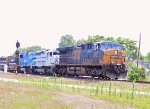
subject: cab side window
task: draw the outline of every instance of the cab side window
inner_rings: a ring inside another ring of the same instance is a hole
[[[87,49],[92,49],[92,44],[88,44],[87,47]]]
[[[96,46],[96,50],[100,49],[100,44],[97,44]]]
[[[101,47],[104,51],[106,48],[105,44],[101,44]]]
[[[52,52],[48,53],[50,54],[50,57],[52,57]]]

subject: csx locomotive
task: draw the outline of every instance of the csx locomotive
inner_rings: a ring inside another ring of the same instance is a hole
[[[55,50],[45,50],[37,52],[30,52],[25,54],[21,54],[19,57],[19,66],[17,66],[18,73],[19,72],[23,71],[27,73],[32,73],[55,74],[59,76],[80,76],[85,76],[98,77],[102,79],[111,79],[126,78],[127,72],[126,61],[126,56],[122,49],[122,45],[120,43],[116,42],[108,42],[104,42],[90,43],[82,44],[78,46],[68,47],[58,48]]]

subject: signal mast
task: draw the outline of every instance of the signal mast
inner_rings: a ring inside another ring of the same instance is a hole
[[[16,53],[15,51],[16,59],[16,68],[17,66],[16,70],[17,68],[16,72],[16,74],[18,69],[19,63],[19,59],[20,51],[19,53],[20,44],[17,39],[16,46]]]

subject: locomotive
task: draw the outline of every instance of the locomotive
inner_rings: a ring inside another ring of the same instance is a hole
[[[43,51],[34,52],[24,53],[19,56],[19,63],[20,61],[18,68],[18,72],[23,72],[37,74],[41,73],[46,75],[54,73],[52,71],[54,66],[57,64],[59,64],[59,52],[55,50],[41,50]]]
[[[17,70],[16,62],[16,58],[13,56],[8,56],[4,57],[0,57],[0,70],[4,71],[4,65],[6,64],[8,66],[7,71],[12,72],[13,72]]]
[[[52,75],[65,76],[86,76],[97,77],[103,79],[118,79],[120,78],[125,79],[127,75],[127,70],[126,63],[127,59],[125,54],[122,49],[123,48],[121,44],[117,42],[115,42],[103,41],[105,42],[88,43],[77,46],[68,47],[58,48],[54,50],[44,50],[36,52],[31,52],[20,54],[19,57],[18,62],[19,60],[19,65],[13,63],[13,58],[8,65],[11,72],[12,71],[16,70],[18,72],[22,72],[36,74]],[[8,60],[11,60],[7,58],[6,61],[8,64]]]
[[[98,43],[93,43],[81,44],[80,46],[68,47],[60,48],[56,49],[60,52],[60,61],[58,65],[57,63],[55,68],[58,75],[66,75],[85,76],[98,77],[104,79],[115,79],[122,78],[122,79],[126,78],[127,74],[126,60],[126,56],[122,49],[122,45],[120,43],[116,42],[96,42]]]

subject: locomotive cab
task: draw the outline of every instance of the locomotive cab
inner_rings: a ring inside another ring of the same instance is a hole
[[[59,64],[59,51],[55,50],[48,50],[46,54],[47,54],[47,60],[46,64],[48,65],[52,65]]]

